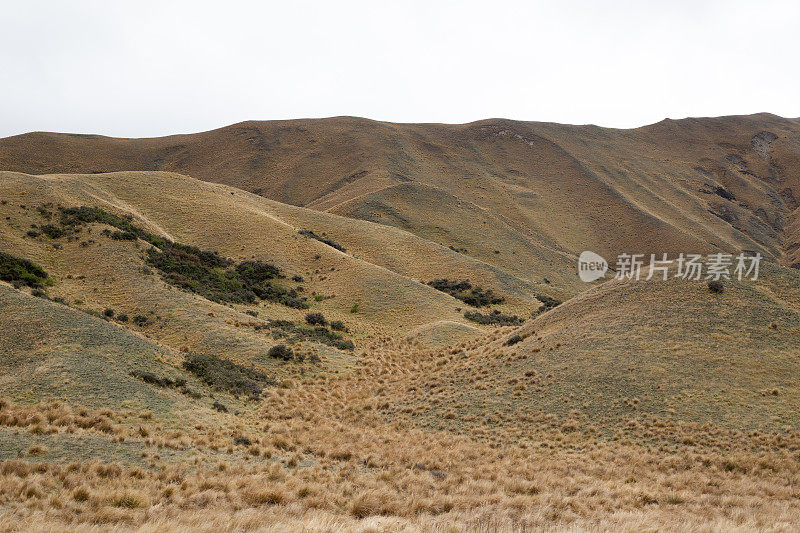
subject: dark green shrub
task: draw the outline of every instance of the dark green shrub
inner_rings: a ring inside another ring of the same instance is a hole
[[[122,313],[117,316],[117,320],[124,323],[124,322],[128,322],[129,318],[127,314],[123,313]]]
[[[53,239],[61,238],[66,232],[60,227],[51,224],[41,225],[40,228],[41,232]]]
[[[478,286],[474,286],[469,282],[464,280],[460,281],[450,280],[444,278],[440,279],[436,279],[428,283],[428,285],[442,292],[444,292],[474,307],[480,307],[499,304],[503,302],[504,298],[494,294],[492,290],[484,290]]]
[[[200,379],[213,388],[230,392],[234,394],[245,394],[255,398],[259,397],[265,385],[277,385],[274,379],[259,371],[239,365],[231,361],[219,358],[213,355],[189,354],[183,364],[185,369],[195,374]]]
[[[114,310],[110,308],[106,308],[103,313],[104,316],[108,318],[112,318],[115,316],[115,312]]]
[[[234,437],[234,443],[235,445],[244,446],[249,446],[253,443],[252,442],[248,437],[242,436],[238,436]]]
[[[332,330],[338,331],[342,331],[346,332],[348,331],[344,323],[340,320],[335,320],[330,322],[330,326]]]
[[[355,347],[353,341],[349,340],[337,340],[333,341],[332,345],[337,348],[341,350],[352,351]]]
[[[505,345],[507,346],[511,346],[516,344],[520,342],[525,339],[520,335],[518,334],[514,334],[516,335],[512,335],[506,342]]]
[[[724,284],[719,280],[711,280],[707,282],[707,286],[710,292],[718,294],[724,292]]]
[[[288,361],[292,359],[294,355],[292,349],[282,344],[273,346],[269,349],[268,354],[270,357],[283,360]]]
[[[39,266],[27,260],[19,258],[0,251],[0,280],[9,282],[13,284],[26,285],[33,288],[38,288],[44,286],[48,281],[48,275],[46,271]]]
[[[149,324],[150,322],[148,318],[146,316],[142,315],[136,315],[133,319],[133,323],[139,327],[143,327]]]
[[[542,302],[542,306],[539,310],[543,312],[553,308],[561,304],[563,302],[557,299],[556,299],[544,294],[541,294],[536,296],[538,300]]]
[[[132,232],[128,231],[122,231],[116,230],[112,232],[112,231],[106,229],[102,233],[107,236],[115,240],[133,241],[138,238],[136,234]]]
[[[499,310],[495,310],[485,315],[477,311],[468,311],[464,313],[465,318],[477,323],[487,325],[514,326],[521,325],[524,321],[523,319],[515,315],[510,315],[502,314]]]
[[[318,325],[323,326],[327,325],[327,321],[322,313],[316,312],[312,312],[305,315],[305,321],[310,325]]]

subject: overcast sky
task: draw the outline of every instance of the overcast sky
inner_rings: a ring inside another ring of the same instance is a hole
[[[452,1],[230,1],[71,1],[23,0],[3,3],[0,13],[0,136],[42,130],[140,137],[207,130],[240,121],[352,115],[397,122],[464,122],[493,117],[632,128],[668,118],[765,112],[800,117],[800,68],[800,2],[707,1]]]

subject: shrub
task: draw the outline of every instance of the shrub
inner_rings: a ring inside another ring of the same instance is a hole
[[[212,355],[190,354],[183,363],[184,368],[198,376],[205,383],[214,388],[228,391],[234,394],[246,394],[254,398],[260,397],[264,385],[277,385],[274,379],[261,372]]]
[[[310,325],[317,325],[324,326],[328,323],[323,314],[318,312],[313,312],[306,314],[305,319],[306,323]]]
[[[137,239],[136,233],[129,231],[120,231],[118,230],[114,231],[104,230],[103,234],[115,240],[119,240],[132,241]]]
[[[34,288],[38,288],[44,286],[48,281],[48,275],[46,271],[39,266],[27,260],[15,257],[4,252],[0,252],[0,280],[28,286]]]
[[[503,303],[504,298],[494,294],[492,290],[484,290],[478,286],[474,286],[469,282],[464,280],[460,281],[450,280],[443,278],[428,282],[428,285],[442,292],[444,292],[474,307],[481,307]]]
[[[279,344],[274,346],[269,349],[268,354],[270,357],[287,361],[292,359],[293,353],[292,349],[282,344]]]
[[[357,313],[359,310],[359,303],[354,303],[352,307],[350,309],[350,313],[353,314]]]
[[[234,438],[234,444],[237,445],[246,446],[250,446],[252,443],[251,439],[245,436],[237,436],[235,437]]]
[[[270,282],[274,279],[283,277],[277,266],[261,261],[243,261],[237,265],[230,259],[222,257],[217,251],[203,250],[197,247],[173,242],[165,238],[154,235],[134,225],[130,216],[120,216],[109,213],[99,208],[82,206],[69,208],[61,208],[61,224],[65,231],[75,231],[78,226],[89,223],[99,223],[111,226],[118,231],[103,230],[105,235],[118,240],[134,240],[139,238],[155,246],[148,253],[147,262],[161,272],[167,282],[200,295],[210,300],[222,303],[252,303],[257,298],[282,303],[294,308],[304,308],[308,305],[296,294]]]
[[[722,293],[724,290],[724,284],[719,280],[710,280],[707,284],[709,291],[713,293]]]
[[[66,232],[60,227],[51,224],[41,225],[40,228],[41,232],[53,239],[61,238]]]
[[[340,320],[335,320],[330,322],[330,326],[332,330],[338,331],[342,331],[346,332],[348,331],[344,323]]]
[[[143,327],[149,324],[149,320],[146,316],[142,315],[136,315],[133,319],[134,324],[140,327]]]
[[[294,275],[292,278],[292,281],[299,283],[303,283],[304,282],[304,278],[302,276],[298,275]]]
[[[505,345],[507,346],[511,346],[516,344],[520,342],[525,339],[520,335],[518,334],[514,334],[516,335],[512,335],[506,342]]]
[[[542,302],[542,306],[540,307],[540,311],[544,312],[557,306],[563,302],[557,299],[556,299],[544,294],[541,294],[536,296],[539,301]]]
[[[122,313],[117,316],[117,320],[124,323],[124,322],[128,322],[129,318],[127,314],[123,313]]]
[[[104,316],[108,318],[113,318],[115,315],[115,311],[111,308],[106,308],[103,313]]]
[[[510,315],[502,314],[499,310],[495,310],[488,314],[483,314],[477,311],[468,311],[464,313],[465,318],[480,324],[488,325],[515,326],[520,325],[525,321],[517,315]]]
[[[346,249],[329,239],[318,235],[312,231],[303,229],[298,231],[299,234],[315,239],[344,253],[346,253]]]
[[[181,378],[174,379],[174,380],[168,377],[159,377],[152,373],[138,370],[131,372],[131,376],[140,379],[146,383],[158,386],[163,388],[174,387],[184,387],[186,384],[186,380]]]

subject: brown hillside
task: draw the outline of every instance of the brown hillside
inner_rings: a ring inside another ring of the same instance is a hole
[[[576,290],[561,270],[574,254],[588,248],[610,257],[621,252],[662,252],[758,249],[792,264],[798,244],[796,226],[800,182],[800,125],[797,121],[763,114],[702,119],[668,120],[641,128],[626,130],[493,119],[464,125],[393,124],[348,117],[314,120],[246,122],[203,133],[148,139],[116,139],[98,136],[32,133],[0,140],[0,168],[29,173],[80,172],[88,173],[127,170],[168,170],[234,186],[278,201],[392,225],[535,281],[548,277],[568,290]],[[446,223],[429,210],[447,210]]]

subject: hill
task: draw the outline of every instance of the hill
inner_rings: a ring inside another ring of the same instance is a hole
[[[565,260],[588,248],[610,258],[622,252],[650,253],[753,249],[794,265],[798,246],[796,235],[800,133],[799,122],[766,114],[702,119],[668,120],[650,126],[626,130],[493,119],[464,125],[395,124],[348,117],[325,119],[242,123],[203,133],[148,139],[120,139],[81,135],[33,133],[0,140],[0,168],[35,174],[65,172],[91,173],[130,170],[167,170],[243,189],[280,202],[391,225],[536,282],[557,281],[564,291],[583,290],[560,272]],[[447,211],[447,220],[435,215]]]
[[[493,120],[464,125],[390,124],[351,118],[244,123],[209,132],[156,139],[127,139],[38,133],[0,140],[0,529],[412,531],[643,530],[793,530],[800,514],[797,484],[800,467],[800,281],[798,121],[763,115],[663,122],[632,130]],[[726,280],[713,292],[705,280],[607,280],[583,284],[575,273],[577,254],[586,248],[612,259],[617,252],[664,253],[756,250],[765,255],[758,280]]]

